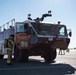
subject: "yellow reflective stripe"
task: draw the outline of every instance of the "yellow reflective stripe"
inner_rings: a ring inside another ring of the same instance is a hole
[[[8,41],[11,41],[12,45],[13,44],[15,43],[11,40]]]
[[[15,43],[11,40],[9,40],[11,43],[8,42],[8,45],[9,47]]]
[[[6,50],[13,50],[10,48],[6,48]]]
[[[12,45],[13,43],[13,41],[12,40],[8,40],[11,41]]]
[[[7,59],[7,63],[8,63],[12,62],[10,60],[8,61]]]
[[[0,54],[2,54],[2,50],[0,50]]]

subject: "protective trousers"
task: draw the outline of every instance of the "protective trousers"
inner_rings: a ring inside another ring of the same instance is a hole
[[[11,63],[12,55],[12,49],[10,48],[5,49],[7,50],[7,56],[8,54],[7,60],[7,64],[10,64]]]

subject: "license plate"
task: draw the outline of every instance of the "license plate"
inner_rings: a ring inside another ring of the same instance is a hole
[[[49,41],[53,41],[53,38],[48,38]]]

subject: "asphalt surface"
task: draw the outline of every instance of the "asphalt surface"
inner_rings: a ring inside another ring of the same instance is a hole
[[[0,61],[0,75],[76,75],[76,50],[72,50],[68,53],[67,51],[65,54],[66,55],[57,55],[57,57],[54,62],[50,63],[45,63],[44,59],[39,56],[37,56],[33,57],[35,56],[29,57],[29,61],[26,63],[20,63],[13,61],[12,60],[13,64],[14,65],[9,65],[9,67],[6,63],[6,59],[2,60],[1,58]]]

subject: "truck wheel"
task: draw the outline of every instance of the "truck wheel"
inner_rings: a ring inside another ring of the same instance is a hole
[[[52,49],[49,51],[45,52],[44,58],[46,62],[53,62],[56,57],[56,53],[57,55],[56,50],[57,49]]]
[[[4,55],[0,55],[0,59],[3,59]]]
[[[52,56],[53,60],[55,59],[57,54],[56,49],[53,49],[52,52],[53,53],[52,55],[53,57]]]
[[[18,62],[27,62],[28,60],[28,51],[19,49],[16,47],[14,53],[15,51],[14,55],[14,59]]]

